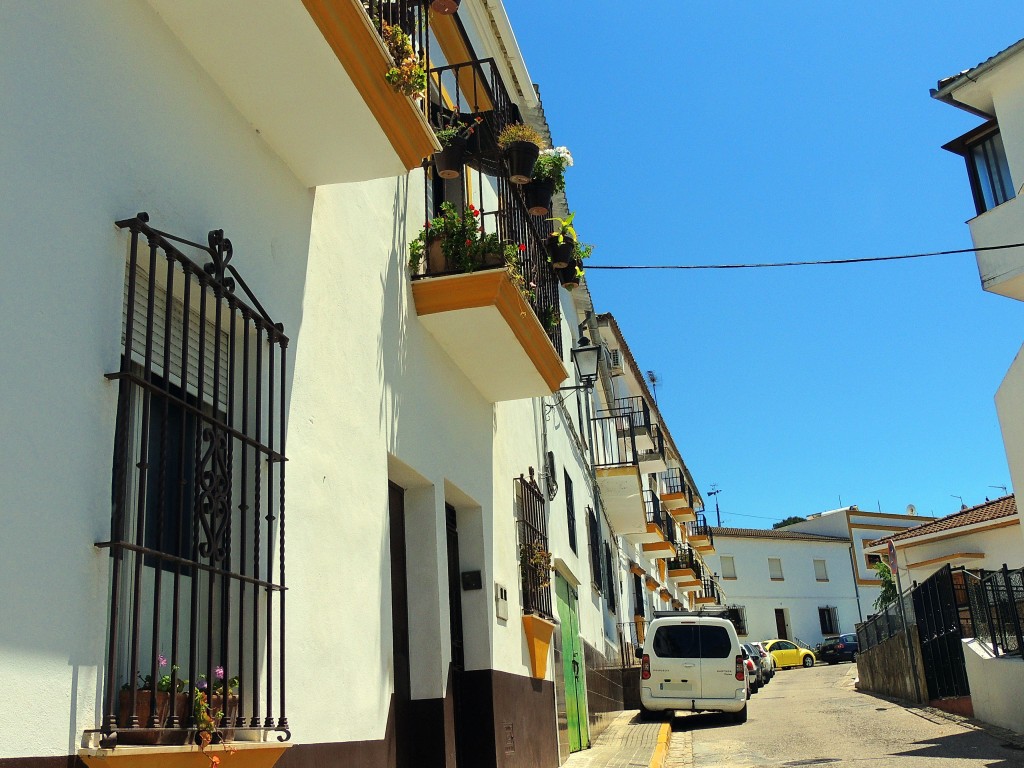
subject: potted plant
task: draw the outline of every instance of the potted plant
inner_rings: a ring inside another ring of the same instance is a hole
[[[566,168],[573,166],[573,159],[568,149],[563,146],[552,149],[541,150],[534,168],[531,181],[524,188],[524,194],[527,207],[530,215],[545,216],[549,213],[552,194],[565,189],[564,173]]]
[[[395,64],[384,75],[385,79],[395,91],[410,97],[421,97],[426,93],[427,79],[426,69],[421,59],[416,55],[410,39],[399,26],[382,21],[381,26],[383,40]]]
[[[451,15],[457,12],[460,4],[460,0],[432,0],[431,5],[431,9],[442,15]]]
[[[594,246],[590,244],[581,243],[577,241],[574,246],[572,255],[567,258],[566,267],[556,268],[555,270],[561,284],[569,290],[576,288],[584,276],[583,261],[589,258],[593,252]]]
[[[229,724],[235,721],[238,705],[237,689],[238,685],[238,676],[226,680],[223,667],[218,666],[214,673],[214,682],[209,686],[203,674],[197,680],[193,709],[196,725],[196,740],[202,750],[214,742],[228,742],[234,740],[234,727],[228,727],[221,729],[219,725],[223,719]]]
[[[413,273],[419,272],[425,259],[427,264],[427,274],[470,272],[477,268],[501,267],[505,264],[509,255],[517,252],[517,246],[502,241],[496,233],[487,234],[479,224],[480,210],[471,204],[460,214],[451,203],[446,202],[441,205],[441,215],[426,223],[420,233],[410,244],[409,266]]]
[[[482,121],[482,117],[476,117],[473,123],[467,124],[456,122],[448,126],[435,130],[435,135],[442,147],[442,151],[433,154],[432,159],[437,175],[445,179],[453,179],[459,177],[462,171],[467,140],[475,131],[476,125]]]
[[[530,126],[520,123],[513,123],[506,126],[498,135],[497,142],[508,168],[509,179],[513,184],[524,185],[530,182],[543,140],[539,133]]]
[[[548,239],[548,259],[554,268],[560,269],[568,266],[575,253],[577,235],[572,223],[576,212],[571,212],[565,219],[554,217],[547,220],[556,222],[556,226]]]
[[[180,726],[184,727],[187,720],[188,708],[187,680],[175,679],[178,667],[174,666],[171,673],[161,675],[157,680],[155,686],[151,675],[138,674],[138,686],[134,691],[131,683],[124,684],[120,691],[118,725],[128,730],[120,732],[119,741],[125,744],[146,745],[184,743],[185,735],[180,732],[151,729],[150,724],[155,709],[155,729],[166,729],[170,723],[172,711]],[[139,729],[129,728],[133,695],[135,700],[135,714]],[[166,657],[159,655],[158,660],[160,668],[166,667],[168,663]]]

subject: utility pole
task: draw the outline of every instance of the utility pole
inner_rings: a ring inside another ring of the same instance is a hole
[[[717,527],[721,527],[721,520],[718,501],[717,496],[721,491],[717,486],[717,484],[712,484],[712,489],[708,493],[709,496],[714,496],[715,498]]]

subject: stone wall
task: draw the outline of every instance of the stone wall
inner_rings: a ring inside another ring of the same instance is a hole
[[[917,627],[912,625],[909,629],[916,665],[912,673],[905,639],[902,631],[872,648],[858,653],[857,662],[859,680],[857,688],[914,703],[926,703],[927,692]],[[920,696],[915,689],[913,674],[917,674]]]

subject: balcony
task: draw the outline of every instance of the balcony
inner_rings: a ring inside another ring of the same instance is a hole
[[[1024,301],[1024,247],[976,253],[979,275],[983,289],[989,292]],[[975,246],[980,247],[1024,242],[1024,197],[1014,197],[972,219],[969,224]]]
[[[651,436],[653,443],[653,448],[639,451],[638,462],[643,474],[657,474],[667,470],[667,465],[664,438],[664,434],[658,426],[654,425],[652,429]]]
[[[688,547],[682,547],[677,556],[668,560],[667,565],[667,574],[669,579],[675,581],[676,585],[683,589],[696,589],[701,585],[703,574],[703,567],[700,560],[692,549]]]
[[[662,491],[661,496],[663,504],[673,517],[677,523],[682,524],[695,521],[696,517],[693,500],[694,498],[693,489],[687,485],[682,467],[671,467],[659,474],[659,487]]]
[[[234,0],[205,0],[201,5],[171,0],[150,0],[150,5],[240,113],[306,186],[400,176],[415,168],[438,147],[421,104],[393,89],[383,78],[393,62],[370,15],[399,13],[417,51],[427,53],[427,10],[412,0],[361,3],[357,0],[310,0],[261,4],[257,13]]]
[[[687,524],[687,539],[690,545],[697,551],[703,555],[714,554],[715,550],[714,546],[713,535],[703,513],[697,513],[695,521]]]
[[[467,148],[467,163],[480,174],[475,187],[488,192],[477,203],[475,224],[480,224],[480,242],[492,241],[498,253],[473,253],[476,244],[464,254],[442,253],[441,242],[433,244],[438,253],[427,258],[422,273],[413,276],[413,299],[421,322],[490,403],[552,394],[567,375],[561,356],[562,346],[558,280],[547,259],[544,227],[529,215],[521,191],[507,180],[495,138],[505,124],[518,121],[518,109],[509,97],[493,59],[434,68],[430,72],[430,119],[437,128],[460,123],[474,127]],[[466,218],[465,184],[436,186],[432,207],[428,193],[427,208],[440,208],[442,199]],[[515,256],[504,255],[508,248]]]
[[[605,510],[612,528],[620,535],[628,534],[647,535],[648,530],[641,475],[637,459],[636,443],[628,414],[606,414],[593,417],[592,455],[595,473],[604,503]]]
[[[695,597],[694,601],[696,605],[717,605],[721,604],[721,594],[717,584],[711,577],[705,577],[701,585],[701,595]]]
[[[609,408],[603,411],[603,415],[621,415],[628,416],[628,420],[622,422],[623,428],[631,430],[635,438],[637,449],[642,452],[656,449],[656,444],[653,437],[654,428],[648,404],[642,396],[620,398],[613,400]]]
[[[642,549],[649,557],[660,558],[674,557],[676,551],[677,537],[675,531],[675,524],[670,517],[664,510],[657,494],[650,490],[644,490],[644,496],[646,527],[646,532],[638,535],[630,535],[631,540],[642,543]]]

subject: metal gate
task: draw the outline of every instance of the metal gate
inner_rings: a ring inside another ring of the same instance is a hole
[[[912,591],[929,699],[963,696],[970,694],[964,659],[960,618],[960,607],[957,600],[950,566],[946,565]]]

